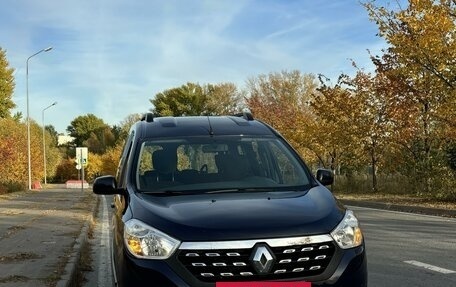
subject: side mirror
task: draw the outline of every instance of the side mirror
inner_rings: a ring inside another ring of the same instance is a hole
[[[321,184],[325,186],[332,185],[334,181],[334,176],[332,171],[327,169],[318,169],[317,171],[316,178]]]
[[[96,178],[93,184],[93,191],[95,194],[106,195],[119,194],[123,194],[123,190],[117,188],[117,183],[115,177],[110,175],[106,175],[108,176],[103,176]]]

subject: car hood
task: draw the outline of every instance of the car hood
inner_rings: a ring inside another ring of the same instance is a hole
[[[283,192],[209,194],[194,195],[161,196],[142,194],[132,194],[130,200],[132,216],[156,228],[181,241],[206,241],[252,239],[287,237],[321,234],[327,234],[333,230],[344,216],[344,209],[327,189],[321,186],[317,186],[307,191]]]

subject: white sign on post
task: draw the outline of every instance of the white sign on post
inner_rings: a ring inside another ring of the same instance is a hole
[[[87,165],[88,161],[88,148],[86,147],[76,147],[76,160],[77,164],[76,168],[80,167],[81,169],[81,189],[83,192],[84,186],[84,167]]]
[[[87,165],[88,161],[88,148],[86,147],[76,147],[76,160],[78,164],[82,164],[85,166]]]

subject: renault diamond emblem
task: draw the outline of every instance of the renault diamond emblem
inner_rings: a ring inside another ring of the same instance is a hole
[[[266,245],[259,245],[257,246],[256,246],[252,254],[250,259],[254,268],[259,274],[263,274],[268,273],[271,269],[274,263],[275,259],[273,254]]]

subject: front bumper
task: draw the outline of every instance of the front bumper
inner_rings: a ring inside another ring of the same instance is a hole
[[[186,270],[178,260],[174,257],[167,260],[147,260],[134,258],[124,248],[114,260],[115,270],[118,283],[118,286],[146,286],[169,287],[214,287],[216,283],[208,283],[197,280],[191,273]],[[312,282],[312,286],[327,287],[367,287],[367,259],[364,244],[358,247],[346,250],[338,250],[337,255],[331,263],[327,271],[323,275],[323,279],[319,276],[315,278],[294,278],[293,281],[308,281]]]
[[[335,271],[332,276],[328,279],[324,281],[320,282],[315,282],[312,284],[316,286],[327,287],[347,287],[345,286],[367,287],[368,283],[368,278],[367,259],[364,242],[361,246],[356,248],[345,250],[343,255]]]

